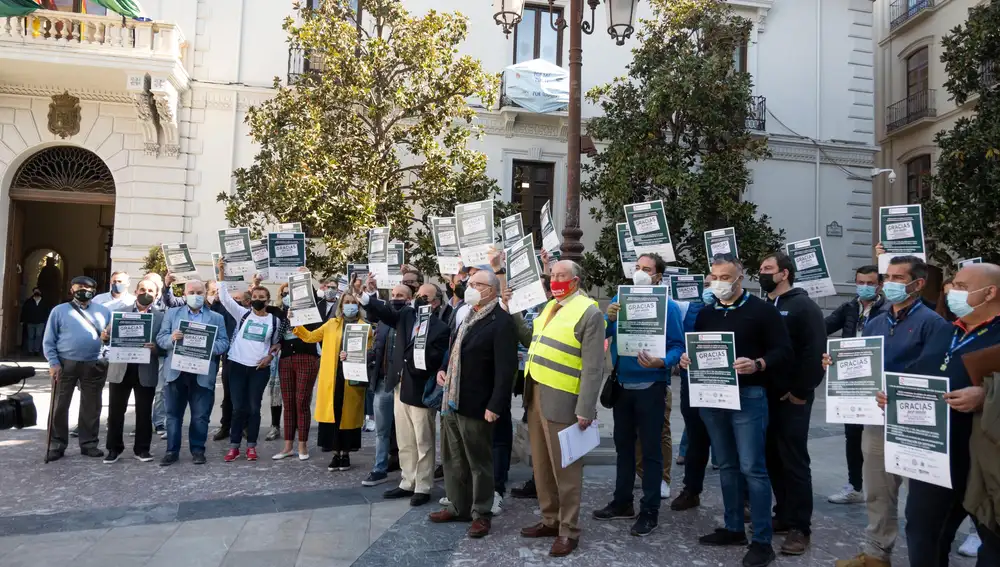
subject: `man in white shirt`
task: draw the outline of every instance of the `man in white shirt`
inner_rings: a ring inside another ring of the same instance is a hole
[[[116,271],[111,275],[110,291],[96,296],[93,300],[95,304],[102,305],[112,312],[131,310],[135,303],[136,297],[130,293],[130,277],[126,272]]]

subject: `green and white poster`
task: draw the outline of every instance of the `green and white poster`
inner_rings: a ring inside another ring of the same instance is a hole
[[[511,248],[506,250],[507,284],[512,293],[508,304],[509,313],[518,313],[545,302],[546,298],[541,278],[542,273],[540,265],[536,260],[532,234],[528,234]]]
[[[368,255],[368,268],[380,287],[385,287],[389,276],[388,271],[388,254],[390,234],[390,227],[377,227],[372,229],[369,234]]]
[[[694,302],[702,302],[702,296],[705,285],[705,275],[670,275],[669,281],[671,296],[675,301]]]
[[[876,394],[884,390],[883,336],[834,339],[828,339],[827,352],[832,359],[832,365],[827,369],[826,384],[826,422],[833,423],[872,425],[884,426],[884,418],[882,410],[877,405]]]
[[[255,271],[260,277],[262,281],[269,281],[269,260],[268,243],[266,239],[260,239],[251,241],[252,256],[255,264]]]
[[[493,200],[484,200],[476,202],[456,205],[455,214],[458,231],[458,243],[463,264],[467,266],[485,265],[489,263],[488,253],[495,244],[493,212]]]
[[[829,271],[821,238],[816,237],[809,239],[786,244],[786,252],[793,262],[796,268],[794,287],[804,288],[812,299],[836,295],[836,290]]]
[[[662,200],[624,205],[626,220],[634,243],[636,254],[640,256],[646,253],[656,253],[666,262],[672,262],[676,260]]]
[[[892,206],[880,207],[879,222],[879,239],[886,253],[879,255],[879,273],[886,273],[890,260],[894,257],[904,255],[911,255],[916,256],[926,261],[926,248],[924,238],[924,230],[921,205],[909,205],[905,206]]]
[[[220,253],[225,263],[225,272],[223,278],[230,291],[234,291],[242,287],[252,277],[255,267],[253,260],[251,242],[249,234],[249,228],[240,227],[228,229],[220,229],[218,233],[220,244]],[[240,285],[236,286],[237,281]]]
[[[423,305],[418,308],[416,322],[417,327],[413,345],[413,359],[415,368],[422,370],[428,370],[426,362],[426,348],[432,307],[429,305]]]
[[[741,410],[738,374],[734,367],[736,358],[735,351],[735,335],[731,332],[685,333],[686,352],[691,362],[688,371],[690,406],[707,408]]]
[[[225,285],[230,292],[241,292],[247,290],[247,284],[243,274],[237,273],[232,273],[227,263],[226,269],[224,274],[218,274],[217,266],[221,255],[217,253],[211,253],[214,274],[215,272],[217,279]]]
[[[402,284],[402,267],[405,263],[404,244],[398,241],[394,241],[389,243],[387,254],[387,268],[388,276],[385,281],[384,287],[391,290],[394,286]]]
[[[171,369],[198,375],[208,374],[213,353],[214,344],[219,329],[213,325],[181,320],[179,324],[179,329],[183,335],[181,339],[174,342],[174,349],[171,362]]]
[[[461,265],[461,256],[457,240],[456,217],[431,217],[431,232],[435,247],[437,261],[440,275],[447,276],[459,273]]]
[[[299,326],[323,322],[318,310],[312,284],[312,277],[310,272],[299,272],[287,278],[289,298],[289,323],[294,326]]]
[[[667,286],[658,285],[656,286],[618,286],[618,301],[620,308],[617,318],[617,352],[619,356],[637,357],[642,350],[654,358],[664,358],[666,354],[666,326],[668,298]]]
[[[363,282],[367,277],[369,270],[368,264],[352,263],[348,263],[346,268],[347,272],[347,277],[349,284],[359,278]]]
[[[635,272],[636,264],[638,259],[631,234],[627,223],[616,223],[617,239],[621,263],[624,275],[627,279],[631,279]]]
[[[348,324],[344,327],[342,348],[346,355],[346,359],[342,362],[345,380],[356,382],[368,382],[367,363],[368,339],[370,332],[370,324]]]
[[[950,386],[948,377],[917,375],[885,372],[887,402],[885,417],[884,455],[886,472],[947,488],[952,488],[950,461],[950,409],[942,396],[949,391]]]
[[[515,214],[502,219],[500,229],[504,249],[511,248],[521,240],[525,236],[524,231],[521,213],[515,213]]]
[[[303,232],[301,222],[292,222],[288,223],[279,223],[276,228],[275,232],[281,233],[292,232]]]
[[[976,257],[974,258],[966,259],[958,262],[958,268],[961,269],[967,266],[976,264],[983,263],[983,257]]]
[[[688,275],[690,271],[688,268],[682,267],[670,266],[666,266],[664,273],[664,277],[675,275]]]
[[[738,249],[735,228],[730,227],[721,229],[708,231],[704,232],[704,236],[706,251],[706,257],[710,267],[712,260],[716,255],[729,254],[738,257]]]
[[[292,276],[299,273],[299,268],[306,266],[305,235],[301,232],[289,233],[268,233],[269,277],[276,282],[285,282]]]
[[[153,342],[152,331],[153,313],[123,312],[113,312],[112,316],[109,346],[107,353],[107,360],[112,363],[125,363],[146,364],[150,363],[150,350],[145,346]]]
[[[561,250],[561,242],[558,234],[555,228],[554,221],[552,214],[551,201],[547,201],[541,210],[540,216],[542,243],[542,248],[552,254]]]
[[[177,283],[183,283],[192,279],[199,279],[199,275],[193,260],[187,243],[173,243],[171,244],[164,244],[161,246],[168,272],[174,275]]]

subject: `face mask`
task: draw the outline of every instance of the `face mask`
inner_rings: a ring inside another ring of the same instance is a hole
[[[958,317],[963,318],[974,312],[982,303],[976,306],[971,306],[968,301],[970,293],[975,293],[987,288],[983,288],[971,292],[967,291],[954,289],[948,292],[947,297],[947,303],[948,309]]]
[[[762,289],[765,293],[771,293],[776,290],[778,283],[774,279],[775,274],[769,274],[761,273],[758,277],[760,285]]]
[[[346,318],[353,318],[357,316],[359,309],[357,304],[343,304],[343,313]]]
[[[554,297],[558,300],[569,295],[572,281],[558,281],[552,280],[550,283],[550,288]]]
[[[873,300],[876,296],[876,286],[869,285],[865,284],[857,284],[856,288],[858,297],[862,300],[867,300],[865,301]]]
[[[86,302],[91,300],[94,296],[94,291],[87,289],[80,289],[74,292],[74,297],[77,301],[82,302]]]
[[[887,302],[893,305],[906,301],[910,295],[907,291],[907,284],[896,282],[887,282],[883,285],[883,289]]]
[[[429,302],[426,298],[422,296],[418,296],[414,302],[414,307],[418,308],[429,304]]]
[[[337,294],[337,290],[329,288],[324,291],[324,299],[329,302],[334,300]]]
[[[42,296],[41,295],[40,292],[34,292],[32,296],[37,298]]]
[[[451,300],[454,295],[454,291],[449,287],[446,286],[445,290],[447,298]]]
[[[199,309],[203,306],[205,297],[202,295],[188,295],[184,297],[187,304],[190,309]]]
[[[286,308],[291,306],[290,305],[290,299],[288,295],[286,295],[282,297],[282,303]]]
[[[707,305],[714,303],[715,297],[711,287],[707,287],[703,289],[702,298],[703,302]]]
[[[466,292],[466,286],[464,282],[460,282],[454,286],[453,295],[459,298],[459,300],[464,300],[464,296]]]
[[[138,295],[136,300],[139,305],[146,307],[152,304],[154,300],[154,296],[147,293],[142,294]]]
[[[476,288],[470,288],[465,291],[464,298],[465,302],[470,305],[475,306],[481,302],[482,298],[481,294]]]
[[[394,310],[399,311],[407,305],[407,300],[397,299],[390,300],[390,304]]]
[[[725,282],[718,280],[713,280],[710,284],[710,289],[715,297],[721,300],[729,300],[734,294],[734,282]]]
[[[115,282],[117,283],[113,283],[111,287],[111,291],[116,294],[120,294],[124,291],[125,287],[124,284],[119,283]]]
[[[415,283],[406,283],[402,284],[404,285],[410,289],[413,293],[414,294],[416,294],[418,289],[419,289],[419,285]]]
[[[264,309],[268,303],[264,300],[252,300],[251,303],[252,308],[259,311]]]
[[[642,286],[652,285],[652,277],[647,273],[641,270],[637,270],[634,274],[632,278],[635,285]]]

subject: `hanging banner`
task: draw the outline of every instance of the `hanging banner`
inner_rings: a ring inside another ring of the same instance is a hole
[[[299,272],[287,278],[289,298],[289,325],[300,326],[322,322],[322,318],[318,310],[312,284],[312,277],[310,272]]]
[[[431,231],[437,258],[439,273],[444,276],[449,276],[460,272],[461,258],[457,237],[456,217],[431,217]]]
[[[255,265],[255,271],[262,281],[269,281],[269,252],[267,239],[251,240],[251,247],[252,255]]]
[[[378,227],[372,229],[369,234],[368,257],[368,269],[373,275],[380,286],[384,287],[388,278],[388,253],[390,233],[390,227]]]
[[[344,376],[345,380],[356,382],[368,382],[367,363],[368,339],[370,332],[370,324],[346,324],[344,328],[342,349],[347,355],[343,362]]]
[[[805,240],[786,244],[786,252],[793,262],[796,268],[794,287],[804,288],[812,299],[837,295],[836,290],[829,271],[821,238],[816,237]]]
[[[876,402],[876,394],[884,390],[883,336],[866,337],[835,339],[828,339],[827,352],[832,359],[832,365],[827,369],[826,390],[827,397],[826,408],[826,419],[828,423],[875,425],[881,426],[885,424],[883,413]]]
[[[656,286],[618,286],[618,301],[620,308],[617,319],[617,352],[619,356],[637,357],[642,350],[654,358],[664,358],[666,354],[666,334],[668,295],[667,286],[658,285]]]
[[[627,279],[631,279],[634,274],[637,261],[637,256],[631,234],[627,223],[617,223],[616,226],[617,237],[620,259],[624,275]]]
[[[432,307],[429,305],[423,305],[418,308],[416,323],[417,327],[413,345],[413,359],[415,368],[422,370],[428,370],[426,362],[426,349],[429,325]]]
[[[540,265],[536,260],[534,250],[533,235],[529,234],[521,239],[514,247],[506,250],[507,285],[512,292],[508,305],[509,313],[516,313],[529,309],[546,301],[545,292],[541,277],[542,273]]]
[[[706,251],[706,257],[710,268],[711,267],[712,259],[718,255],[728,254],[739,257],[735,227],[722,228],[724,229],[705,231],[704,236]]]
[[[181,320],[178,329],[183,335],[181,339],[174,342],[174,350],[171,359],[171,369],[198,375],[205,375],[209,373],[214,346],[218,331],[217,327],[213,325]]]
[[[503,248],[507,249],[512,247],[516,244],[525,236],[523,226],[521,213],[516,213],[501,220],[501,231],[503,243]]]
[[[463,264],[468,267],[489,264],[488,253],[495,243],[492,199],[457,205],[455,211],[456,221],[458,232],[458,243]]]
[[[685,333],[686,351],[691,361],[688,371],[690,406],[740,411],[739,377],[734,367],[736,358],[735,351],[735,336],[733,332],[710,333]]]
[[[921,205],[910,205],[906,206],[892,206],[880,207],[879,215],[880,241],[886,252],[878,257],[880,273],[887,273],[889,262],[894,257],[904,255],[912,255],[926,261],[926,246],[924,240],[924,230]]]
[[[298,273],[300,268],[304,267],[306,263],[305,250],[305,234],[297,231],[297,233],[268,233],[269,275],[274,282],[285,282],[290,277]]]
[[[561,243],[558,234],[555,229],[554,222],[551,212],[551,201],[547,201],[543,206],[540,213],[540,218],[542,242],[541,248],[547,251],[551,254],[561,250]]]
[[[402,267],[405,263],[404,252],[404,244],[398,241],[389,243],[387,254],[387,276],[384,287],[386,289],[390,289],[402,283]]]
[[[108,362],[115,363],[123,363],[146,364],[150,363],[150,350],[145,346],[153,342],[152,331],[153,313],[123,312],[113,312],[112,317],[109,346],[107,353]]]
[[[187,243],[173,243],[171,244],[163,244],[161,247],[168,272],[175,276],[175,283],[183,283],[193,279],[200,279],[197,269],[194,263],[189,249]]]
[[[885,381],[887,402],[885,415],[884,454],[885,472],[952,489],[950,458],[950,409],[942,396],[950,390],[949,377],[915,375],[885,372]]]
[[[626,219],[634,243],[636,254],[640,256],[646,253],[656,253],[666,262],[672,262],[676,260],[662,201],[658,200],[634,204],[628,204],[624,206]]]
[[[702,302],[702,296],[705,286],[705,275],[671,275],[668,280],[670,287],[672,299],[676,301],[695,302]]]

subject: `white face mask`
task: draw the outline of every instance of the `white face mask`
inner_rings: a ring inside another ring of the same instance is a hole
[[[728,300],[734,295],[734,282],[724,282],[717,280],[713,280],[710,284],[711,291],[719,300]]]
[[[471,306],[477,306],[481,302],[482,298],[481,294],[476,288],[470,287],[465,290],[464,299],[465,303]]]
[[[635,285],[643,286],[652,285],[652,277],[646,272],[641,270],[637,270],[634,274],[632,278]]]

